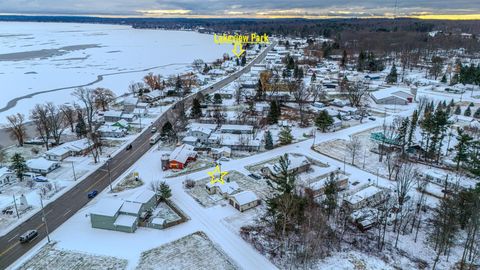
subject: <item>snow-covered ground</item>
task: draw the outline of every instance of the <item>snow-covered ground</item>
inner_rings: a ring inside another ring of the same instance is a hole
[[[21,96],[47,90],[87,84],[96,81],[98,75],[104,75],[101,81],[90,86],[111,88],[117,94],[125,93],[130,82],[139,81],[148,72],[158,73],[165,77],[185,71],[194,59],[201,58],[205,61],[213,61],[231,50],[230,46],[220,46],[213,43],[213,36],[194,32],[135,29],[128,26],[97,24],[43,23],[17,22],[0,22],[0,80],[5,89],[0,100],[0,109],[7,105],[8,101]],[[34,104],[50,101],[57,103],[64,103],[75,99],[70,95],[72,88],[39,95],[22,100],[13,108],[0,113],[0,123],[5,123],[5,116],[18,112],[27,114]]]

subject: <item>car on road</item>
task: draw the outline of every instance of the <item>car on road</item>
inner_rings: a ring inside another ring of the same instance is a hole
[[[38,234],[37,230],[29,230],[27,231],[19,237],[19,241],[22,243],[26,243],[30,241],[35,238]]]
[[[368,119],[374,121],[377,119],[373,117],[369,117]]]
[[[92,190],[94,191],[89,192],[87,195],[89,199],[91,199],[97,196],[98,192],[97,190]]]
[[[213,89],[213,87],[210,87],[210,89]]]
[[[39,182],[48,182],[48,179],[46,177],[39,175],[38,176],[34,176],[33,179],[34,181]]]
[[[153,126],[151,129],[151,133],[156,133],[157,131],[157,127]]]
[[[132,145],[130,144],[126,147],[126,151],[128,151],[132,149]]]

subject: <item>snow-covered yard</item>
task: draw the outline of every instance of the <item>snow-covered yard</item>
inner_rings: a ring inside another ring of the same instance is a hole
[[[141,255],[140,261],[136,269],[138,270],[161,269],[177,270],[190,269],[209,269],[228,270],[239,269],[228,256],[218,247],[202,232],[196,232],[192,234],[154,249],[143,252]]]

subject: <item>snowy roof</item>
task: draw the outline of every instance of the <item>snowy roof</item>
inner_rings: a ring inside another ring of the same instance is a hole
[[[248,146],[258,147],[260,146],[262,141],[262,137],[257,134],[256,138],[252,138],[252,134],[235,134],[225,133],[221,134],[217,133],[212,133],[209,138],[210,141],[219,141],[220,144],[224,146],[237,146],[241,145]]]
[[[13,174],[12,170],[11,172],[7,167],[0,167],[0,176],[8,174]]]
[[[369,186],[365,188],[360,190],[353,194],[348,198],[345,200],[349,202],[349,203],[354,205],[364,200],[374,196],[383,191],[379,188],[374,186]]]
[[[166,221],[165,219],[157,217],[156,217],[152,219],[151,223],[153,224],[160,225],[164,225]]]
[[[112,217],[116,215],[119,210],[124,202],[120,200],[116,199],[106,198],[107,199],[103,199],[98,202],[90,213],[92,214],[106,216]]]
[[[121,208],[120,207],[120,211],[126,213],[133,214],[137,215],[140,211],[142,205],[141,203],[133,202],[124,202]]]
[[[117,124],[118,124],[124,127],[130,126],[129,125],[129,124],[125,119],[121,119],[118,121],[114,123]]]
[[[108,110],[109,111],[105,111],[103,114],[104,117],[121,117],[123,113],[122,111]]]
[[[288,170],[294,170],[303,166],[307,164],[310,164],[310,162],[305,156],[301,156],[297,157],[292,155],[288,155],[288,159],[290,162],[288,166]],[[275,172],[275,165],[271,164],[268,164],[264,167],[267,167],[271,172]]]
[[[253,131],[253,126],[249,125],[222,125],[220,128],[221,131],[230,130],[247,131]]]
[[[258,198],[256,194],[254,192],[250,191],[243,191],[232,196],[239,205],[244,205],[255,201],[259,199]]]
[[[189,130],[191,132],[196,132],[194,131],[201,132],[207,134],[211,134],[211,132],[217,127],[214,125],[210,124],[206,124],[192,123],[191,125],[190,123]]]
[[[386,98],[393,96],[406,100],[406,99],[405,95],[412,98],[412,94],[410,93],[410,89],[402,87],[390,87],[388,88],[382,89],[371,93],[371,94],[374,98],[378,100]]]
[[[122,226],[129,227],[133,227],[137,220],[137,217],[135,216],[121,214],[121,215],[118,216],[114,223],[115,226]]]
[[[182,145],[177,147],[170,155],[170,159],[171,161],[173,160],[182,163],[186,163],[186,162],[189,157],[193,157],[196,155],[196,151],[194,151],[194,147],[186,144],[184,144]]]
[[[99,133],[100,132],[123,132],[123,129],[120,127],[109,125],[103,125],[98,128]]]
[[[138,98],[134,97],[127,97],[125,98],[124,99],[124,104],[136,105],[138,102]]]
[[[225,147],[215,148],[211,148],[211,151],[214,153],[220,153],[224,152],[227,153],[231,153],[231,148],[224,146]]]
[[[150,190],[145,190],[138,192],[129,198],[131,199],[127,201],[133,202],[142,203],[142,204],[147,202],[152,199],[155,195],[155,192],[154,192]]]
[[[92,142],[85,138],[79,140],[68,142],[63,145],[62,146],[66,147],[72,151],[83,151],[90,148],[93,144]]]
[[[52,148],[45,152],[46,155],[55,156],[62,156],[66,154],[70,153],[70,149],[69,149],[63,145],[59,146]]]
[[[183,138],[182,141],[185,142],[197,142],[198,140],[198,138],[193,136],[187,136]]]
[[[223,184],[221,184],[217,187],[220,189],[221,193],[232,194],[240,189],[238,184],[234,181],[230,182],[226,182]]]
[[[35,159],[31,159],[26,161],[26,163],[27,167],[31,169],[44,170],[49,170],[50,168],[56,164],[58,164],[58,162],[52,161],[50,161],[44,158],[37,158]]]

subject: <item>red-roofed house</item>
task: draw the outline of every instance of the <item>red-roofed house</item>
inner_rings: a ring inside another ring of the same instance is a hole
[[[169,165],[170,169],[183,169],[189,162],[194,161],[196,160],[197,152],[195,151],[193,146],[185,144],[182,145],[177,147],[170,155],[169,161]]]

